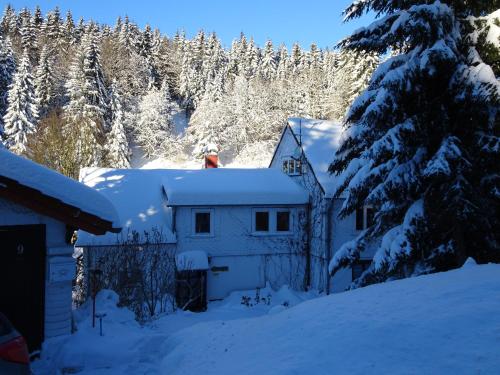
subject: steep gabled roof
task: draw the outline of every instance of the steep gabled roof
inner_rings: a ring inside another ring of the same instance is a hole
[[[12,153],[4,148],[0,148],[0,197],[24,206],[36,212],[55,219],[73,227],[82,229],[95,234],[103,234],[107,232],[119,232],[120,228],[117,214],[112,204],[103,196],[94,190],[57,172]]]
[[[319,183],[323,189],[326,197],[331,197],[335,191],[336,187],[337,177],[328,173],[328,168],[334,157],[335,152],[338,148],[342,131],[342,125],[334,121],[310,119],[306,118],[289,118],[284,133],[289,127],[297,143],[301,148]]]

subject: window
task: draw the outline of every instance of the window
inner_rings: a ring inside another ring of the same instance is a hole
[[[291,159],[284,160],[282,166],[282,168],[283,172],[289,175],[300,175],[302,172],[302,168],[301,161],[290,158]]]
[[[269,230],[269,212],[267,211],[256,211],[255,214],[255,231],[260,232],[268,232]]]
[[[362,207],[364,208],[360,208],[356,209],[355,218],[356,225],[356,230],[363,230],[373,225],[374,223],[374,211],[372,207]]]
[[[198,235],[212,235],[212,210],[193,210],[193,234]]]
[[[252,211],[252,233],[259,235],[288,235],[292,234],[293,213],[292,209],[281,207],[271,207],[267,208],[254,208]]]
[[[290,229],[290,212],[288,211],[280,211],[276,212],[276,231],[279,232],[288,232]]]
[[[370,267],[371,261],[369,260],[359,260],[353,264],[351,269],[352,271],[352,281],[353,281],[359,278],[363,273],[365,271]]]

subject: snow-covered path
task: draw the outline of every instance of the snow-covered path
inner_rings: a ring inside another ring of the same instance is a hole
[[[68,337],[58,338],[47,341],[44,348],[42,360],[34,363],[35,375],[53,375],[64,369],[65,372],[72,372],[84,375],[146,374],[153,375],[166,373],[161,366],[165,349],[169,347],[172,335],[186,328],[213,321],[227,322],[232,320],[258,317],[284,308],[283,303],[292,306],[318,296],[314,292],[298,293],[290,291],[286,286],[276,292],[269,288],[261,289],[260,295],[267,298],[271,294],[269,305],[267,302],[255,303],[255,291],[235,292],[225,300],[210,303],[207,312],[197,313],[177,311],[173,314],[165,315],[142,327],[135,322],[133,315],[130,311],[116,307],[117,297],[114,293],[105,291],[99,295],[96,304],[99,312],[104,312],[108,315],[104,319],[104,337],[99,336],[99,330],[91,328],[90,313],[89,307],[79,310],[75,315],[78,322],[78,332]],[[242,296],[251,297],[253,306],[249,307],[241,304]]]

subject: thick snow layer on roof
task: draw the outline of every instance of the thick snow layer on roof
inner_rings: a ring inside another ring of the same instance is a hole
[[[214,168],[213,169],[191,170],[179,170],[175,176],[170,175],[162,181],[167,197],[168,204],[173,206],[182,205],[192,206],[201,205],[284,205],[305,204],[309,201],[308,193],[291,179],[279,170],[263,168],[253,169],[242,169]]]
[[[333,196],[336,186],[336,177],[328,172],[329,164],[333,161],[334,155],[339,146],[340,137],[342,132],[342,125],[336,122],[324,120],[320,120],[301,118],[289,118],[288,123],[298,141],[301,145],[307,159],[313,170],[327,197]]]
[[[98,191],[106,197],[114,204],[119,216],[122,232],[118,235],[110,233],[103,236],[95,236],[83,231],[79,231],[77,246],[116,245],[118,241],[125,241],[134,231],[142,236],[146,232],[151,233],[158,230],[162,237],[162,242],[169,243],[175,242],[175,237],[171,230],[172,222],[171,209],[166,207],[162,185],[162,179],[174,170],[117,169],[99,168],[84,168],[80,174],[80,180],[86,185]]]
[[[21,184],[37,190],[46,195],[59,200],[69,205],[74,206],[87,213],[97,216],[102,219],[113,223],[113,227],[120,228],[120,223],[115,208],[108,199],[96,191],[80,183],[57,172],[27,159],[14,154],[6,149],[0,147],[0,175],[16,181]]]
[[[203,251],[187,251],[176,255],[176,266],[179,271],[194,270],[206,270],[209,268],[208,263],[208,259],[207,254]]]

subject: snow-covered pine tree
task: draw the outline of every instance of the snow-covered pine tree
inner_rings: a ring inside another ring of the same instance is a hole
[[[280,47],[279,56],[279,60],[276,72],[277,77],[279,80],[283,80],[287,78],[289,73],[289,60],[288,51],[285,45],[283,43]]]
[[[35,82],[35,96],[39,111],[40,118],[43,118],[52,108],[56,99],[55,79],[52,66],[54,61],[49,52],[49,48],[45,44],[41,52],[38,66],[36,70],[34,84]]]
[[[259,74],[264,80],[269,80],[275,77],[276,73],[277,66],[276,57],[273,45],[271,40],[267,40],[264,49],[261,63],[259,67]]]
[[[355,2],[344,11],[349,21],[369,11],[382,15],[380,19],[343,40],[340,44],[345,49],[383,53],[397,51],[376,70],[367,89],[354,102],[346,117],[344,139],[329,169],[341,180],[335,196],[346,195],[340,214],[344,217],[365,206],[371,206],[375,213],[373,224],[352,241],[344,245],[334,256],[330,264],[332,273],[355,262],[363,251],[373,246],[376,250],[372,266],[354,283],[354,287],[394,277],[401,277],[459,267],[469,255],[479,262],[500,261],[500,129],[499,108],[500,84],[489,65],[485,64],[463,30],[469,16],[483,15],[495,10],[494,2],[450,0],[440,2],[364,0]]]
[[[108,164],[114,168],[130,168],[130,161],[131,153],[127,137],[125,130],[126,126],[126,116],[124,112],[122,94],[116,82],[111,85],[110,94],[110,106],[112,117],[111,130],[107,136],[106,148]]]
[[[28,135],[35,133],[38,115],[37,108],[35,101],[34,88],[28,51],[25,50],[18,66],[8,93],[8,105],[6,113],[4,117],[4,127],[5,145],[12,151],[19,154],[27,152]]]
[[[173,122],[172,118],[173,112],[173,104],[169,92],[168,84],[164,81],[160,89],[153,87],[142,99],[139,105],[139,111],[135,131],[137,141],[142,147],[147,157],[156,156],[161,156],[162,150],[162,144],[170,139],[173,129]]]
[[[78,134],[70,135],[79,138],[78,150],[81,166],[97,166],[102,160],[102,146],[104,142],[104,133],[109,127],[105,117],[107,113],[108,99],[100,63],[100,53],[95,34],[89,33],[84,36],[81,47],[77,51],[69,73],[69,79],[66,84],[68,95],[68,102],[65,108],[65,115],[69,122],[78,126],[70,127],[71,131],[78,128]]]
[[[9,88],[12,82],[16,67],[15,61],[11,45],[9,39],[4,40],[0,34],[0,142],[1,142],[4,130],[3,118],[7,109],[8,103],[8,94]]]
[[[43,16],[39,5],[38,4],[35,8],[35,11],[33,17],[33,21],[35,28],[37,31],[37,32],[41,29],[43,22]]]
[[[4,11],[1,22],[1,27],[3,34],[4,35],[8,35],[11,33],[15,32],[18,26],[17,23],[17,17],[14,8],[9,4],[8,4]]]

